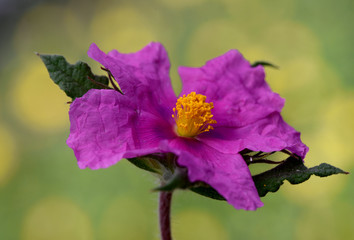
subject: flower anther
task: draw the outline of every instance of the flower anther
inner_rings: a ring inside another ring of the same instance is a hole
[[[171,115],[175,119],[176,125],[176,131],[179,136],[192,138],[204,132],[208,132],[214,128],[210,124],[216,124],[217,122],[211,118],[213,117],[211,111],[214,107],[213,102],[205,103],[206,96],[200,94],[196,94],[196,92],[191,92],[189,95],[184,95],[177,100],[176,106],[173,110],[174,114]]]

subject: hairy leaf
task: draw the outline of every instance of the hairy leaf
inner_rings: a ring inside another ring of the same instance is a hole
[[[304,165],[302,160],[294,157],[288,157],[283,163],[272,169],[257,175],[253,176],[254,181],[260,197],[264,197],[268,192],[276,192],[286,179],[288,181],[292,184],[298,184],[304,182],[309,179],[311,175],[315,175],[321,177],[326,177],[335,174],[347,174],[349,173],[325,163],[319,165],[311,168],[308,168]],[[189,189],[197,193],[210,198],[220,200],[225,200],[215,189],[206,184],[197,186],[193,186]]]
[[[108,78],[105,76],[97,76],[93,74],[90,67],[85,63],[80,61],[73,65],[68,63],[64,57],[59,55],[49,55],[37,54],[41,59],[45,65],[49,73],[50,77],[66,94],[68,96],[74,100],[75,98],[83,96],[88,90],[93,89],[101,89],[108,85]]]
[[[335,174],[343,173],[348,174],[349,173],[325,163],[319,165],[311,168],[308,168],[304,165],[302,160],[294,157],[289,157],[285,162],[274,168],[270,170],[260,174],[253,176],[254,181],[260,197],[264,196],[269,192],[276,192],[286,179],[288,181],[292,184],[298,184],[303,182],[309,179],[311,175],[315,175],[321,177],[326,177]]]

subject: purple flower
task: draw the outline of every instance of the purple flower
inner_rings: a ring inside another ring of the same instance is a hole
[[[109,167],[123,158],[130,158],[155,153],[171,152],[178,156],[177,163],[187,169],[190,182],[202,181],[212,186],[232,205],[237,209],[254,210],[262,205],[247,165],[239,152],[246,148],[255,151],[271,152],[286,149],[303,158],[309,149],[300,141],[300,134],[284,122],[280,114],[284,101],[278,94],[273,93],[265,81],[265,74],[262,66],[252,67],[237,50],[231,50],[221,56],[207,62],[205,66],[198,68],[182,67],[178,69],[184,86],[178,99],[171,86],[169,75],[170,64],[164,47],[158,43],[151,43],[140,51],[130,54],[122,54],[115,50],[105,54],[93,43],[87,54],[111,71],[125,95],[113,90],[91,90],[73,102],[69,111],[71,126],[67,143],[74,151],[79,167],[95,169]]]

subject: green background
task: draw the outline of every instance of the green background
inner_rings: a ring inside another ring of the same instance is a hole
[[[274,91],[287,99],[283,114],[286,121],[302,133],[302,140],[311,148],[304,162],[309,167],[325,162],[349,171],[353,171],[354,143],[354,81],[353,76],[354,2],[350,0],[283,1],[279,0],[259,1],[206,0],[100,1],[14,1],[17,5],[4,0],[1,6],[0,108],[0,239],[22,239],[26,240],[55,239],[158,239],[157,214],[157,194],[149,191],[158,184],[153,177],[123,160],[110,168],[93,171],[79,169],[72,151],[65,144],[69,129],[67,97],[51,81],[41,61],[33,52],[64,55],[71,63],[81,60],[88,61],[96,74],[103,74],[98,64],[87,58],[86,52],[91,42],[96,42],[105,52],[114,49],[124,52],[135,52],[151,41],[161,41],[168,51],[171,62],[171,76],[176,93],[180,92],[181,84],[177,72],[178,65],[201,66],[208,60],[234,48],[239,49],[249,61],[265,60],[280,66],[279,70],[267,68],[267,80]],[[173,234],[176,240],[201,239],[322,239],[349,239],[354,236],[354,178],[352,174],[328,177],[324,179],[313,177],[306,183],[299,185],[284,184],[278,193],[269,193],[263,200],[266,206],[254,212],[238,211],[226,203],[205,198],[187,191],[178,191],[173,200]]]

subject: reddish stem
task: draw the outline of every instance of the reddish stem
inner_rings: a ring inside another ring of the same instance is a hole
[[[166,192],[162,191],[160,192],[159,203],[159,219],[161,236],[161,240],[172,240],[171,234],[170,217],[171,206],[172,192]]]

